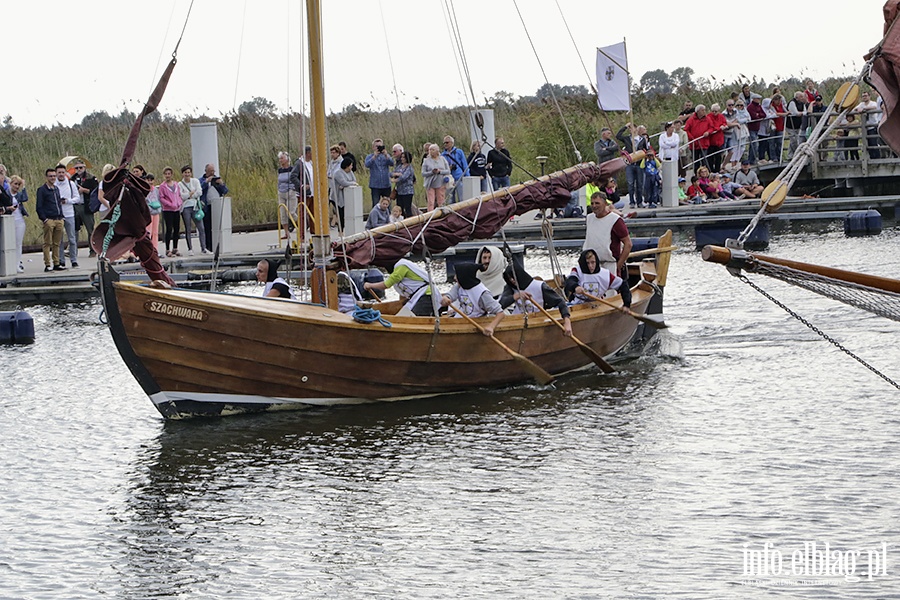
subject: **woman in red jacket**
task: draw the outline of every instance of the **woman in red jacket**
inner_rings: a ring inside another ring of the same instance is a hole
[[[708,158],[708,162],[711,172],[718,173],[721,169],[723,160],[724,132],[727,128],[727,122],[725,117],[720,111],[721,109],[719,103],[715,103],[710,106],[710,111],[707,117],[711,131],[709,139]]]

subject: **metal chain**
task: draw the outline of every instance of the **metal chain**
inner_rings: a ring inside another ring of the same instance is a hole
[[[855,360],[875,374],[896,388],[900,390],[900,385],[873,366],[847,348],[788,307],[748,279],[746,275],[740,274],[737,277],[793,317],[805,325],[818,335]]]

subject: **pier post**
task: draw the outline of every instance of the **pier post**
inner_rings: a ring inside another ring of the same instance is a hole
[[[0,216],[0,276],[11,276],[17,274],[17,255],[14,217],[10,215]]]
[[[669,160],[664,160],[662,163],[662,179],[661,202],[663,207],[678,207],[678,195],[677,191],[678,185],[678,165],[677,161]]]
[[[218,248],[221,253],[232,252],[232,198],[227,196],[211,199],[210,206],[212,213],[212,251]]]
[[[462,180],[461,186],[459,193],[458,201],[463,201],[478,197],[481,195],[481,179],[477,177],[465,176]]]
[[[352,186],[344,189],[345,213],[344,237],[364,232],[365,228],[365,221],[363,211],[363,196],[362,187],[358,186]]]

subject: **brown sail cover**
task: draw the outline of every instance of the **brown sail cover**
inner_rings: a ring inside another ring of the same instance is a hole
[[[900,152],[900,111],[896,110],[900,98],[900,27],[893,26],[900,10],[900,0],[888,0],[883,7],[885,23],[884,27],[885,37],[880,45],[873,49],[864,58],[869,61],[874,56],[870,78],[871,83],[881,95],[884,102],[884,111],[879,127],[879,134],[895,152]]]
[[[108,173],[103,180],[104,197],[110,201],[110,209],[106,218],[95,228],[90,241],[92,248],[100,255],[103,250],[104,240],[118,207],[119,215],[113,227],[114,231],[105,255],[108,260],[113,261],[133,250],[151,279],[164,281],[173,286],[174,282],[165,271],[160,263],[155,242],[151,240],[146,229],[150,222],[149,209],[146,200],[151,188],[148,182],[131,174],[128,168],[135,151],[144,117],[156,110],[163,96],[176,63],[174,55],[134,124],[125,145],[119,168]]]
[[[574,169],[553,174],[547,180],[529,182],[522,188],[511,193],[504,190],[497,191],[490,200],[462,208],[426,222],[416,224],[394,232],[364,238],[345,246],[339,241],[333,244],[334,255],[342,263],[346,259],[352,269],[370,265],[390,267],[407,254],[420,255],[425,247],[432,253],[439,253],[463,241],[471,239],[485,239],[493,236],[515,215],[520,215],[535,209],[562,208],[571,200],[571,191],[579,189],[589,182],[599,184],[622,169],[627,164],[621,157],[598,165],[591,163],[580,165]]]
[[[135,176],[124,167],[109,172],[103,179],[103,188],[105,197],[110,200],[110,210],[103,221],[95,228],[90,241],[92,247],[98,255],[102,254],[104,241],[117,207],[119,207],[119,216],[113,227],[114,232],[105,255],[108,260],[113,261],[133,250],[151,279],[164,281],[174,286],[174,282],[163,269],[158,257],[156,245],[151,239],[146,227],[150,222],[150,216],[146,198],[150,191],[150,184],[145,180]]]

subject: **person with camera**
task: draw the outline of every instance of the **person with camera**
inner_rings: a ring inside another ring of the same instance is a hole
[[[373,152],[366,156],[364,163],[369,170],[369,186],[372,197],[372,203],[373,210],[382,196],[390,196],[391,188],[390,173],[394,165],[392,157],[386,151],[385,143],[380,138],[373,141]]]
[[[204,210],[204,217],[203,221],[204,225],[206,242],[206,248],[211,251],[213,249],[212,238],[212,213],[211,202],[225,196],[229,190],[221,178],[215,174],[215,165],[210,163],[205,166],[204,173],[199,180],[201,185],[201,191],[200,202]]]

